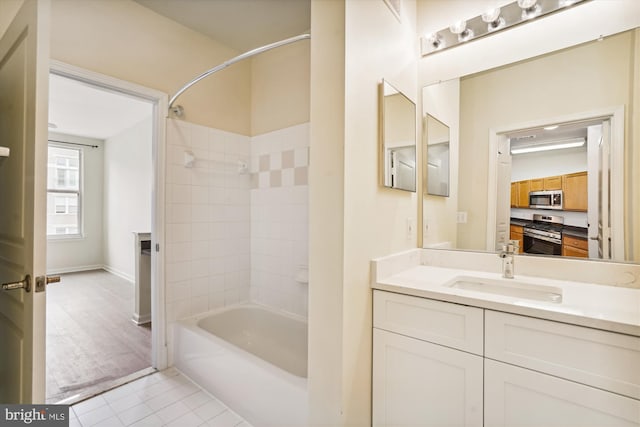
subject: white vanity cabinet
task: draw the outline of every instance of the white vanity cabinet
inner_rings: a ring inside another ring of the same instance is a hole
[[[534,426],[555,427],[611,427],[615,426],[634,427],[640,426],[640,401],[564,379],[485,358],[485,422],[484,427],[530,427]]]
[[[640,426],[640,337],[628,335],[480,308],[378,290],[374,290],[373,375],[373,426],[460,426],[511,427],[528,426],[563,427]]]
[[[483,332],[483,310],[476,308],[374,290],[373,373],[373,426],[483,426]]]
[[[502,427],[537,426],[560,427],[640,426],[640,338],[622,334],[517,315],[485,310],[485,427]]]

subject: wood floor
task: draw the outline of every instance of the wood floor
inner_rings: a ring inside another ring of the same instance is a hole
[[[138,326],[131,321],[134,303],[134,285],[119,277],[102,270],[95,271],[64,274],[60,283],[49,285],[47,291],[47,384],[46,399],[48,403],[54,403],[78,394],[102,384],[108,384],[119,378],[149,367],[151,363],[151,325]]]

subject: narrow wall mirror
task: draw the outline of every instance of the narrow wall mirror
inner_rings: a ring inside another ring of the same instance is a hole
[[[450,137],[450,131],[449,126],[427,113],[425,119],[425,134],[424,147],[423,151],[426,156],[425,164],[426,176],[426,182],[424,187],[427,195],[442,196],[449,197],[449,191]]]
[[[385,80],[380,84],[380,145],[381,181],[383,186],[391,188],[414,192],[416,191],[416,132],[415,103]]]

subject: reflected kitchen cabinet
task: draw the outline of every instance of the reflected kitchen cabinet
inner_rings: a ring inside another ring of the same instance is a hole
[[[518,208],[529,208],[529,192],[531,191],[530,186],[530,179],[525,181],[511,182],[511,207]]]
[[[518,251],[517,253],[523,253],[524,245],[524,239],[523,235],[524,231],[523,230],[523,226],[510,224],[510,240],[517,240],[519,244]]]
[[[563,176],[564,209],[564,210],[581,211],[587,211],[588,206],[587,203],[588,199],[587,194],[587,172],[580,172]]]
[[[562,176],[550,176],[552,177],[547,177],[535,179],[530,180],[530,191],[537,191],[558,190],[562,190]]]

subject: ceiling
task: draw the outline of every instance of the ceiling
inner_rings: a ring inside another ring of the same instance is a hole
[[[310,29],[310,0],[134,0],[138,3],[162,15],[194,30],[202,33],[227,46],[242,52],[306,32]],[[55,127],[50,126],[50,131],[78,136],[90,137],[104,140],[129,128],[152,115],[152,104],[121,94],[109,91],[74,80],[51,74],[50,81],[49,120]]]
[[[56,75],[50,73],[49,115],[50,131],[65,134],[95,138],[104,140],[117,134],[131,127],[152,115],[153,107],[151,103],[122,94],[109,91],[78,81]]]
[[[310,0],[134,0],[138,3],[154,11],[183,25],[208,36],[227,46],[242,52],[297,35],[307,32],[310,28]]]

